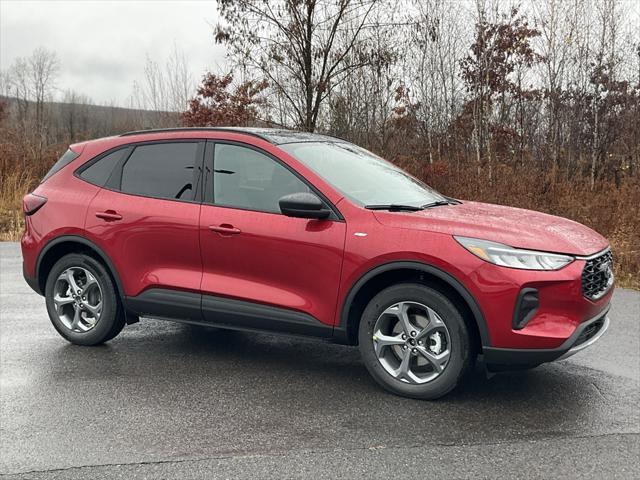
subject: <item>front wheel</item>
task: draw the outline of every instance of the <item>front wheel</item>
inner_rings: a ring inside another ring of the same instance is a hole
[[[366,367],[375,380],[386,389],[398,395],[421,399],[436,399],[446,394],[456,387],[472,366],[473,358],[468,330],[460,312],[445,295],[425,285],[408,283],[391,286],[378,293],[368,304],[363,314],[359,328],[359,347]]]
[[[90,256],[82,254],[69,254],[58,260],[49,273],[45,288],[45,299],[50,320],[60,335],[72,343],[80,345],[95,345],[103,343],[115,337],[125,325],[124,317],[113,281],[102,264]]]

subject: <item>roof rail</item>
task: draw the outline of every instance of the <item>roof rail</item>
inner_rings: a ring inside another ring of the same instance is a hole
[[[131,131],[120,134],[120,137],[144,134],[163,133],[179,132],[198,131],[213,131],[226,132],[239,133],[253,136],[269,142],[273,143],[268,137],[247,129],[230,127],[175,127],[171,128],[167,128],[151,129]]]

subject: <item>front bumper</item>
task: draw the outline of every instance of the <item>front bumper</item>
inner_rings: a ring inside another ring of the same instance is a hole
[[[595,343],[605,333],[609,326],[610,322],[610,318],[606,315],[595,322],[592,322],[583,329],[578,339],[569,350],[568,350],[556,360],[562,360],[570,357]]]
[[[583,272],[588,260],[583,258],[578,258],[573,262],[560,270],[550,271],[535,271],[506,268],[484,262],[467,275],[470,281],[466,283],[470,292],[477,301],[485,319],[489,338],[483,342],[483,349],[544,350],[555,351],[566,346],[567,342],[585,322],[602,314],[609,304],[613,294],[613,281],[604,293],[596,298],[590,298],[585,295],[583,289]],[[528,292],[535,292],[531,297],[537,297],[537,302],[531,302],[529,297],[520,298]]]
[[[608,328],[610,321],[608,316],[609,306],[594,317],[582,323],[566,341],[556,348],[548,349],[514,349],[487,347],[483,347],[483,362],[493,370],[501,370],[530,368],[544,363],[567,358],[583,350],[598,341]]]

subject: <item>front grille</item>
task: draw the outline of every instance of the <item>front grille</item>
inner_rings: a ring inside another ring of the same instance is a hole
[[[592,300],[597,300],[607,291],[613,282],[613,256],[610,250],[600,255],[587,261],[582,274],[582,291],[584,296]]]
[[[575,347],[588,341],[596,335],[600,330],[604,324],[605,320],[605,315],[599,319],[595,321],[588,326],[584,330],[579,336],[573,346]]]

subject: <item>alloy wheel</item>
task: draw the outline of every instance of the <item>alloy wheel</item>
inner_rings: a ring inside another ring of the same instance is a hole
[[[84,267],[73,266],[63,271],[56,280],[53,293],[53,300],[59,320],[65,327],[74,332],[84,333],[89,331],[95,327],[99,320],[103,309],[103,296],[100,284],[96,277]]]
[[[430,307],[416,302],[404,301],[390,306],[381,314],[374,325],[373,334],[373,340],[375,355],[386,372],[396,379],[409,384],[423,384],[431,381],[440,376],[447,366],[451,353],[451,342],[449,332],[441,317]]]

